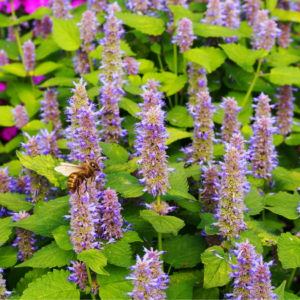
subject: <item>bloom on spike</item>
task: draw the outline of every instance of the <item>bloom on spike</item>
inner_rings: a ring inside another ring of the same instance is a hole
[[[80,50],[77,50],[76,53],[73,58],[73,63],[75,68],[75,72],[78,74],[86,74],[90,72],[89,60],[87,52],[84,52]]]
[[[262,118],[256,117],[255,122],[253,125],[253,135],[250,139],[250,159],[252,167],[252,174],[257,178],[263,178],[267,179],[271,174],[271,173],[277,165],[277,154],[275,150],[275,146],[273,144],[273,134],[277,134],[277,128],[272,126],[276,121],[272,118],[265,116],[260,117]]]
[[[40,142],[41,154],[45,155],[50,154],[57,158],[60,152],[57,145],[57,140],[55,135],[55,131],[53,131],[49,133],[47,129],[41,129],[40,132]]]
[[[226,0],[223,4],[223,13],[224,17],[223,22],[225,27],[232,29],[238,29],[240,25],[241,21],[240,16],[241,11],[240,6],[240,0]],[[236,42],[238,38],[237,37],[234,37],[230,38],[225,38],[226,42],[230,43],[232,42]]]
[[[130,57],[125,57],[123,60],[124,64],[124,68],[125,72],[129,75],[137,75],[140,63],[137,62],[134,58]]]
[[[35,60],[35,46],[31,40],[26,41],[23,46],[24,60],[24,67],[26,71],[27,72],[32,71],[34,70]]]
[[[8,30],[8,37],[5,39],[8,41],[16,42],[16,38],[15,33],[13,27],[9,27],[7,28]],[[19,26],[18,31],[20,31],[20,27]]]
[[[135,266],[131,266],[130,269],[134,272],[125,278],[128,280],[132,280],[134,287],[133,291],[126,294],[135,300],[144,299],[167,299],[166,293],[163,291],[168,288],[169,276],[163,272],[162,267],[162,261],[160,261],[160,255],[165,252],[159,252],[156,250],[154,251],[152,247],[151,250],[144,248],[145,255],[141,259],[137,254],[137,261]]]
[[[107,11],[109,15],[111,12],[120,12],[121,10],[120,6],[119,6],[118,2],[114,2],[114,3],[108,5]]]
[[[196,163],[205,162],[210,162],[213,156],[214,122],[212,121],[213,113],[215,112],[215,108],[211,102],[211,98],[208,92],[200,92],[197,96],[197,100],[196,105],[194,108],[194,112],[191,113],[194,119],[194,124],[193,141],[192,146],[184,149],[184,151],[188,158],[188,162]]]
[[[39,19],[35,20],[34,20],[33,24],[34,26],[33,33],[34,31],[34,36],[42,36],[43,34],[43,29],[41,20],[37,20]]]
[[[161,200],[159,205],[157,200],[149,204],[145,203],[146,208],[153,211],[157,213],[161,216],[168,214],[168,213],[173,211],[177,208],[173,206],[168,206],[170,205],[166,202]]]
[[[19,105],[18,105],[13,109],[12,108],[13,119],[16,127],[20,129],[25,126],[26,126],[29,121],[28,115],[25,106]]]
[[[61,129],[62,125],[60,118],[60,114],[58,101],[56,95],[59,93],[52,89],[48,88],[44,93],[44,100],[41,100],[42,107],[40,109],[42,113],[41,112],[42,121],[47,124],[51,121],[52,123],[53,129],[56,133],[58,136],[59,134],[58,133]]]
[[[212,25],[222,25],[223,21],[223,13],[222,4],[220,0],[210,0],[208,1],[207,10],[205,14],[205,18],[201,20],[204,23]]]
[[[1,49],[0,52],[0,67],[5,65],[9,64],[9,60],[6,52],[4,51],[6,50]]]
[[[103,192],[103,199],[100,206],[100,210],[102,216],[100,220],[101,228],[103,230],[103,234],[100,238],[108,240],[112,238],[119,239],[123,236],[123,232],[127,230],[122,228],[123,224],[123,219],[120,212],[122,208],[118,200],[117,193],[109,188]]]
[[[258,13],[260,9],[261,4],[261,0],[245,0],[245,5],[244,3],[243,8],[244,9],[246,16],[247,21],[248,19],[248,24],[251,26],[253,26]]]
[[[13,188],[13,178],[9,176],[8,166],[4,168],[0,168],[0,183],[1,181],[0,188],[0,193],[3,193],[12,192]]]
[[[109,1],[105,0],[87,0],[87,5],[89,9],[96,13],[96,14],[100,12],[105,11],[108,3],[107,2]]]
[[[43,33],[44,35],[51,34],[52,32],[52,20],[49,15],[45,15],[42,20]]]
[[[3,270],[4,269],[0,268],[0,299],[7,300],[12,293],[12,292],[7,291],[6,286],[6,281],[7,280],[3,279]]]
[[[53,17],[56,18],[60,19],[64,19],[66,20],[71,18],[70,12],[72,9],[70,2],[70,0],[52,0],[52,4],[51,8],[53,12]]]
[[[228,97],[227,98],[223,98],[223,102],[221,107],[223,108],[225,113],[224,116],[222,125],[221,130],[222,141],[228,143],[229,143],[231,138],[233,134],[239,130],[240,130],[240,124],[238,121],[237,115],[238,113],[241,109],[239,108],[237,103],[234,98]]]
[[[273,108],[273,106],[269,104],[271,101],[271,100],[268,96],[263,93],[261,93],[259,97],[255,98],[254,97],[254,102],[257,102],[256,106],[255,104],[254,104],[251,106],[255,108],[255,113],[256,117],[260,118],[264,116],[267,117],[271,118],[271,108]]]
[[[286,135],[291,132],[292,127],[293,123],[293,112],[294,108],[293,101],[294,100],[292,86],[290,85],[285,85],[280,87],[280,91],[278,105],[277,117],[277,121],[276,125],[280,134]]]
[[[147,13],[149,9],[150,1],[148,0],[128,0],[127,4],[126,5],[130,11],[131,10],[133,13],[140,14],[147,14]]]
[[[25,261],[31,258],[38,248],[39,247],[34,247],[35,243],[36,243],[35,234],[28,230],[17,227],[16,228],[16,233],[17,237],[12,245],[12,246],[17,247],[18,245],[19,251],[17,256],[18,260]],[[31,216],[28,213],[24,211],[20,211],[19,213],[14,213],[12,217],[13,222],[17,222],[25,219]]]
[[[240,231],[246,229],[246,224],[244,221],[243,211],[245,207],[244,202],[245,189],[244,184],[245,160],[238,149],[229,144],[230,145],[226,145],[226,152],[224,158],[224,163],[220,162],[221,166],[221,175],[222,173],[221,185],[219,193],[219,203],[216,215],[214,216],[219,220],[215,225],[219,225],[221,234],[229,240],[234,237],[238,237]]]
[[[292,40],[290,37],[291,31],[291,27],[292,23],[290,22],[279,22],[278,24],[278,28],[279,28],[281,32],[279,36],[278,37],[278,43],[279,47],[281,47],[285,49],[289,47],[290,43]]]
[[[150,0],[150,7],[152,10],[156,10],[160,11],[164,10],[164,1],[162,0]]]
[[[209,164],[207,168],[205,165],[202,169],[205,173],[201,176],[204,180],[203,181],[203,188],[200,192],[200,196],[202,203],[202,211],[200,212],[205,212],[216,213],[217,204],[219,199],[218,197],[220,186],[220,181],[219,177],[220,175],[218,171],[217,167],[218,166]]]
[[[177,35],[173,36],[173,38],[172,43],[176,43],[180,48],[180,53],[184,53],[186,51],[190,49],[190,48],[193,44],[193,40],[197,38],[193,34],[193,25],[192,21],[187,18],[183,18],[178,22],[177,29]]]
[[[82,19],[80,24],[80,37],[82,41],[83,39],[84,44],[89,44],[94,41],[96,35],[96,31],[98,23],[98,21],[95,15],[92,11],[88,10],[82,14]]]

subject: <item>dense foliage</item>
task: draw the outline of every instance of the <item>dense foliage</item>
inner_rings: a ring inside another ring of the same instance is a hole
[[[116,2],[103,0],[74,1],[64,0],[6,0],[0,2],[0,217],[0,299],[296,299],[300,299],[299,277],[300,255],[300,198],[298,191],[300,184],[299,148],[300,144],[300,77],[299,63],[300,3],[280,0],[210,0],[206,2],[178,0],[120,0]],[[74,176],[70,179],[58,171],[61,163],[75,164],[75,174],[88,162],[94,169],[93,174],[83,176],[76,187]],[[68,190],[73,183],[75,193]]]

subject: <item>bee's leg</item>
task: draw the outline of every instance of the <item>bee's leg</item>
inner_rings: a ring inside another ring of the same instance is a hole
[[[85,190],[84,194],[86,192],[88,187],[87,186],[87,182],[88,184],[87,179],[85,176],[83,176],[85,180]]]
[[[79,197],[80,195],[80,190],[82,182],[82,178],[80,177],[76,180],[78,180],[77,189],[77,193]]]

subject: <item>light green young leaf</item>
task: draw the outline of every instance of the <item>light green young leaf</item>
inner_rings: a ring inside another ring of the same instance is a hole
[[[1,247],[0,250],[0,268],[8,268],[13,266],[17,263],[18,259],[17,260],[18,249],[8,246],[6,247]]]
[[[16,42],[8,41],[4,40],[0,40],[0,49],[1,49],[5,50],[8,56],[8,58],[15,61],[20,59],[20,55],[18,47]],[[0,22],[1,23],[1,20]],[[0,26],[1,28],[1,25]]]
[[[204,67],[208,72],[209,73],[211,72],[210,65],[210,57],[207,53],[207,52],[201,49],[191,49],[184,52],[184,56],[187,60],[187,61],[196,63]]]
[[[13,228],[11,227],[12,221],[11,217],[5,217],[7,218],[0,219],[0,246],[1,246],[8,240]]]
[[[139,74],[143,74],[153,71],[154,67],[154,65],[153,61],[145,59],[139,59],[137,60],[140,64],[138,71]]]
[[[0,204],[8,209],[13,211],[15,212],[26,211],[30,210],[33,206],[32,203],[29,202],[25,200],[27,196],[22,194],[14,193],[15,194],[9,193],[0,193]]]
[[[272,173],[273,174],[273,178],[275,182],[275,187],[274,185],[275,190],[281,191],[285,190],[292,191],[296,190],[300,185],[300,173],[297,172],[292,170],[288,170],[282,167],[278,166]]]
[[[273,293],[277,294],[279,296],[279,300],[284,300],[285,298],[285,291],[286,281],[287,280],[283,281],[281,285],[275,289],[274,289]],[[286,300],[290,300],[292,299],[288,299]]]
[[[124,85],[123,88],[125,91],[133,95],[139,95],[143,93],[143,90],[140,88],[134,85]]]
[[[115,243],[111,243],[109,244],[105,247],[103,252],[107,259],[109,263],[120,267],[128,267],[132,264],[131,253],[131,248],[129,244],[122,241],[118,241]]]
[[[109,159],[105,164],[107,166],[117,164],[121,164],[127,162],[129,155],[126,149],[125,149],[121,146],[119,144],[113,143],[107,144],[109,143],[100,142],[99,145],[102,148],[103,152]]]
[[[99,80],[99,74],[102,72],[98,70],[87,74],[85,74],[83,76],[84,80],[85,80],[91,83],[95,86],[98,86]],[[98,87],[98,95],[100,92],[100,87]]]
[[[70,226],[69,225],[67,226],[62,225],[62,226],[57,227],[52,233],[55,240],[57,244],[61,249],[66,250],[72,250],[73,248],[73,246],[70,240],[70,237],[68,231],[70,230]]]
[[[285,192],[280,191],[279,193],[273,194],[270,195],[270,194],[265,195],[265,205],[272,206],[281,206],[283,205],[287,207],[293,207],[297,206],[300,202],[300,195],[296,194],[292,194]]]
[[[285,144],[286,144],[290,146],[295,146],[300,145],[300,133],[292,133],[284,140]]]
[[[271,82],[278,85],[289,85],[293,84],[300,85],[300,69],[297,67],[276,67],[278,68],[273,68],[271,69],[271,73],[269,77],[270,82]]]
[[[19,160],[11,160],[11,161],[2,165],[3,168],[8,167],[9,173],[12,176],[17,177],[19,175],[22,168],[22,166]]]
[[[167,127],[167,132],[169,133],[169,137],[166,141],[166,145],[169,145],[174,142],[181,139],[187,138],[191,138],[192,136],[192,132],[188,132],[180,130],[176,128],[171,127]]]
[[[128,43],[123,40],[121,40],[120,47],[121,51],[124,51],[125,52],[124,56],[136,56],[136,53],[133,52],[130,47]]]
[[[300,13],[296,11],[290,10],[289,11],[282,9],[275,8],[271,13],[272,15],[272,17],[276,17],[279,21],[294,22],[300,22]]]
[[[203,50],[210,58],[209,63],[211,72],[215,71],[215,70],[221,66],[227,57],[225,53],[225,52],[218,48],[210,47],[201,47],[200,50]]]
[[[136,117],[136,114],[142,110],[138,107],[138,104],[131,100],[127,98],[121,98],[121,100],[119,104],[119,107],[123,109],[129,113],[131,115],[135,117]]]
[[[62,299],[67,300],[80,300],[80,294],[79,290],[74,283],[67,280],[71,273],[68,271],[62,270],[58,270],[54,269],[53,272],[50,272],[42,277],[37,279],[36,281],[29,285],[28,289],[24,290],[21,300],[42,299],[49,299],[58,300]]]
[[[192,117],[185,106],[176,106],[170,110],[167,114],[167,118],[170,123],[174,126],[179,127],[193,127],[193,119]]]
[[[143,242],[143,240],[141,239],[136,231],[128,230],[128,231],[124,233],[122,238],[119,240],[126,243],[140,242]]]
[[[14,125],[13,116],[12,112],[10,111],[14,108],[11,106],[1,106],[0,115],[0,126],[6,127],[10,127]]]
[[[274,213],[278,215],[284,216],[286,218],[291,220],[295,220],[299,218],[299,216],[297,210],[298,205],[293,208],[294,207],[287,207],[283,205],[281,206],[269,207],[265,207],[265,208]]]
[[[74,84],[71,82],[75,81],[77,83],[78,83],[78,79],[74,78],[68,78],[54,77],[56,78],[51,78],[44,82],[44,83],[38,86],[41,88],[50,87],[54,86],[69,87],[74,87]]]
[[[36,19],[40,20],[46,15],[50,15],[52,12],[50,8],[44,6],[40,6],[42,7],[37,8],[35,12],[31,14],[22,16],[14,23],[16,24],[20,24],[27,21],[34,19]]]
[[[82,261],[87,264],[88,264],[91,269],[98,274],[107,275],[109,275],[109,273],[103,269],[107,264],[107,259],[103,253],[95,249],[90,249],[87,251],[83,251],[79,253],[77,257],[79,259],[78,260]]]
[[[21,77],[26,77],[27,75],[27,74],[24,67],[22,63],[12,63],[14,64],[9,64],[2,66],[1,65],[1,69],[5,72]]]
[[[5,153],[9,153],[14,150],[21,145],[19,144],[24,141],[23,135],[21,134],[19,134],[16,136],[11,140],[7,143],[6,143],[4,147]]]
[[[39,133],[40,129],[44,129],[46,128],[46,124],[43,122],[39,120],[35,120],[28,122],[23,128],[22,126],[22,131],[26,132],[27,133],[31,136],[36,135]]]
[[[264,197],[260,195],[260,194],[256,187],[252,186],[251,185],[251,190],[247,195],[244,200],[246,206],[249,210],[248,214],[252,216],[252,215],[256,215],[260,213],[263,209],[264,205]]]
[[[167,92],[167,96],[170,96],[176,93],[182,89],[185,85],[186,84],[188,79],[188,75],[184,74],[186,75],[179,75],[170,87]]]
[[[47,74],[56,70],[56,69],[61,67],[61,65],[51,61],[50,61],[39,64],[35,69],[34,72],[34,76],[39,76]]]
[[[292,235],[292,234],[288,232],[286,233],[282,233],[278,240],[278,255],[279,259],[281,262],[284,269],[296,268],[300,267],[300,239],[296,236]]]
[[[14,24],[13,23],[10,17],[3,14],[0,14],[0,27],[4,28],[5,27],[10,27]]]

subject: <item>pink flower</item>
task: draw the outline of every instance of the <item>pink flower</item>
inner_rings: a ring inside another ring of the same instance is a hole
[[[33,76],[33,79],[34,85],[37,85],[46,78],[46,77],[42,75],[40,76]]]
[[[0,82],[0,92],[4,91],[5,89],[6,91],[6,85],[2,82]]]
[[[83,4],[87,1],[83,0],[75,0],[74,2],[73,0],[71,4],[73,9],[81,5],[82,4]]]
[[[10,141],[17,133],[17,129],[14,125],[13,127],[7,127],[3,129],[2,134],[2,138],[7,141]]]
[[[31,14],[35,12],[39,7],[43,6],[47,7],[48,5],[49,0],[24,0],[22,1],[26,12],[29,14]]]

